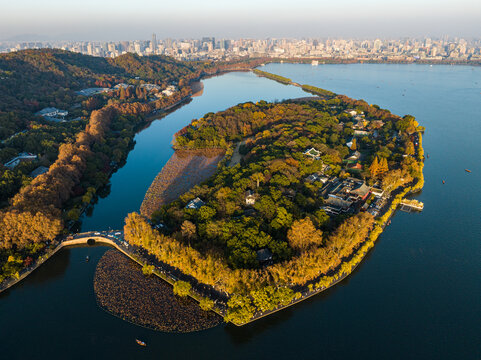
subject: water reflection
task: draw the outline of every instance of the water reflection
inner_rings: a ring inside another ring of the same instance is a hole
[[[96,304],[92,284],[96,264],[107,247],[69,249],[50,260],[22,283],[0,297],[0,335],[3,357],[11,359],[83,358],[148,359],[248,359],[252,358],[301,359],[387,359],[480,359],[481,287],[481,269],[479,265],[481,221],[479,214],[481,173],[479,131],[479,88],[471,90],[473,81],[481,83],[481,70],[462,67],[433,67],[428,71],[422,65],[338,65],[317,67],[285,64],[268,66],[266,70],[288,77],[299,83],[308,83],[378,104],[397,114],[413,113],[427,130],[423,143],[430,155],[425,167],[426,187],[417,197],[427,205],[421,214],[398,213],[366,258],[350,277],[334,287],[293,307],[241,328],[229,325],[186,335],[165,334],[137,327],[103,312]],[[172,134],[191,120],[208,112],[222,110],[241,101],[304,96],[282,85],[246,74],[230,74],[206,81],[204,94],[136,136],[137,143],[125,166],[113,175],[110,196],[99,201],[92,217],[85,221],[85,227],[94,230],[118,226],[127,212],[138,209],[146,189],[171,154]],[[148,349],[139,349],[134,338],[146,339]],[[48,277],[54,273],[52,280],[33,281],[35,276]],[[404,88],[411,96],[401,96]],[[468,177],[463,168],[472,170]],[[57,259],[65,263],[58,268]],[[85,264],[86,254],[92,259]],[[446,186],[440,183],[446,177]]]
[[[0,294],[0,300],[7,296],[9,296],[11,292],[16,291],[16,289],[20,288],[24,286],[38,286],[49,283],[53,283],[63,276],[70,265],[71,257],[69,251],[60,250],[60,251],[40,267],[40,268],[33,272],[27,277],[28,281],[22,281],[15,285],[11,288],[1,293]],[[42,271],[38,270],[42,269]]]

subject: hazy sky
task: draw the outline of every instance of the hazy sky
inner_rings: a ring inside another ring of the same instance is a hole
[[[160,38],[168,37],[179,38],[198,38],[204,36],[229,37],[233,38],[244,37],[374,37],[433,36],[449,35],[467,37],[481,37],[481,0],[328,0],[243,0],[234,2],[226,0],[26,0],[0,0],[0,39],[21,38],[56,40],[110,40],[149,39],[153,31]]]

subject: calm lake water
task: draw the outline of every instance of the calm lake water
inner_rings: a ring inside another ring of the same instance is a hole
[[[413,114],[427,130],[424,139],[425,152],[430,155],[425,167],[426,187],[417,198],[425,203],[424,212],[417,214],[397,213],[373,250],[353,275],[337,286],[296,306],[242,328],[223,325],[203,332],[187,334],[167,334],[144,329],[115,318],[97,307],[93,291],[93,278],[96,264],[107,248],[99,247],[64,250],[20,284],[0,295],[0,359],[83,359],[87,358],[126,359],[241,359],[260,358],[293,359],[481,359],[481,171],[481,68],[446,66],[404,65],[329,65],[314,67],[309,65],[271,64],[262,69],[288,77],[297,82],[314,85],[380,105],[399,115]],[[136,136],[136,146],[129,155],[127,164],[112,177],[110,195],[98,202],[92,215],[84,220],[83,230],[121,228],[126,214],[139,209],[144,194],[154,177],[172,154],[170,144],[173,134],[192,120],[210,111],[218,111],[243,101],[270,100],[306,96],[301,90],[256,77],[249,73],[233,73],[204,81],[204,94],[165,118],[155,122]],[[135,344],[135,337],[146,341],[149,347],[141,348]],[[85,262],[85,255],[90,255],[90,262]]]

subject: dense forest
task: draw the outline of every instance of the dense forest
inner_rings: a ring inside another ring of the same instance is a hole
[[[84,211],[93,205],[102,194],[112,172],[123,165],[128,152],[132,148],[134,133],[149,120],[148,114],[159,114],[189,98],[192,92],[190,83],[203,77],[231,70],[249,69],[258,65],[260,60],[250,60],[235,62],[183,62],[164,56],[141,57],[134,54],[125,54],[113,59],[88,56],[57,49],[39,49],[0,54],[0,279],[18,276],[19,271],[32,264],[56,238],[72,227]],[[45,107],[54,107],[69,111],[66,121],[53,121],[37,116],[36,112]],[[36,160],[23,161],[12,167],[2,166],[21,154],[26,154]],[[90,87],[104,88],[108,91],[87,96],[82,95],[77,91]],[[167,87],[171,93],[162,94]]]
[[[211,68],[210,64],[180,62],[167,57],[141,57],[131,54],[126,54],[115,59],[94,57],[58,50],[41,49],[0,54],[0,209],[0,280],[16,274],[41,254],[47,244],[53,240],[80,217],[81,213],[95,201],[98,191],[107,184],[111,173],[122,164],[132,146],[135,131],[144,124],[146,115],[173,105],[191,95],[189,81],[200,76],[202,67]],[[69,111],[69,120],[62,122],[49,121],[34,114],[39,109],[52,106]],[[127,84],[119,89],[88,97],[79,95],[77,91],[89,87],[100,87],[111,88],[120,83]],[[21,162],[16,166],[7,168],[2,165],[21,153],[29,153],[36,156],[36,160]],[[176,90],[168,96],[156,96],[161,90],[172,84],[177,84]],[[44,174],[36,177],[31,172],[42,167],[48,171]],[[145,83],[155,84],[157,88],[146,91]]]
[[[199,75],[198,63],[191,64],[160,56],[146,58],[131,54],[126,54],[113,59],[94,57],[58,50],[40,49],[42,50],[29,50],[0,55],[0,185],[0,207],[5,206],[10,198],[31,180],[29,174],[39,166],[49,167],[58,156],[60,144],[72,142],[77,134],[84,128],[91,111],[110,104],[145,101],[153,109],[161,109],[179,101],[190,94],[189,79]],[[65,122],[46,121],[34,113],[40,109],[51,106],[69,111],[69,120]],[[91,85],[110,88],[119,83],[128,83],[129,87],[86,98],[75,92]],[[159,91],[149,91],[141,85],[148,81],[158,85],[161,90],[172,83],[184,82],[177,92],[168,97],[154,97]],[[2,165],[23,151],[39,156],[39,162],[23,163],[13,169],[2,168]]]
[[[125,229],[126,237],[132,244],[143,247],[163,262],[177,268],[202,283],[231,295],[227,319],[239,323],[246,321],[257,311],[265,311],[290,301],[296,296],[296,291],[327,276],[365,242],[376,221],[370,213],[354,211],[330,216],[322,209],[325,201],[320,192],[325,183],[307,181],[310,175],[321,173],[331,179],[345,179],[353,176],[391,192],[422,177],[422,166],[420,155],[413,151],[410,144],[420,128],[412,116],[400,117],[378,107],[342,96],[332,96],[327,100],[286,101],[281,103],[244,103],[218,113],[208,113],[203,118],[195,120],[177,134],[174,145],[176,149],[191,150],[224,148],[231,156],[237,143],[244,141],[239,150],[243,156],[240,164],[230,166],[226,158],[212,178],[154,213],[151,220],[153,224],[162,224],[159,231],[154,230],[140,215],[132,214],[128,217]],[[355,152],[363,153],[359,163],[361,171],[351,170],[345,160]],[[356,126],[353,116],[361,116],[368,130],[355,137]],[[267,251],[271,256],[268,267],[258,255]],[[314,147],[320,154],[316,157],[307,156],[305,150]],[[198,207],[188,206],[195,198],[201,201]]]

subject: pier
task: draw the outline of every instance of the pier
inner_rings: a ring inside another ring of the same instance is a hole
[[[424,204],[421,202],[417,200],[415,200],[403,199],[400,204],[401,207],[400,210],[405,212],[418,211],[422,211],[424,208]]]

